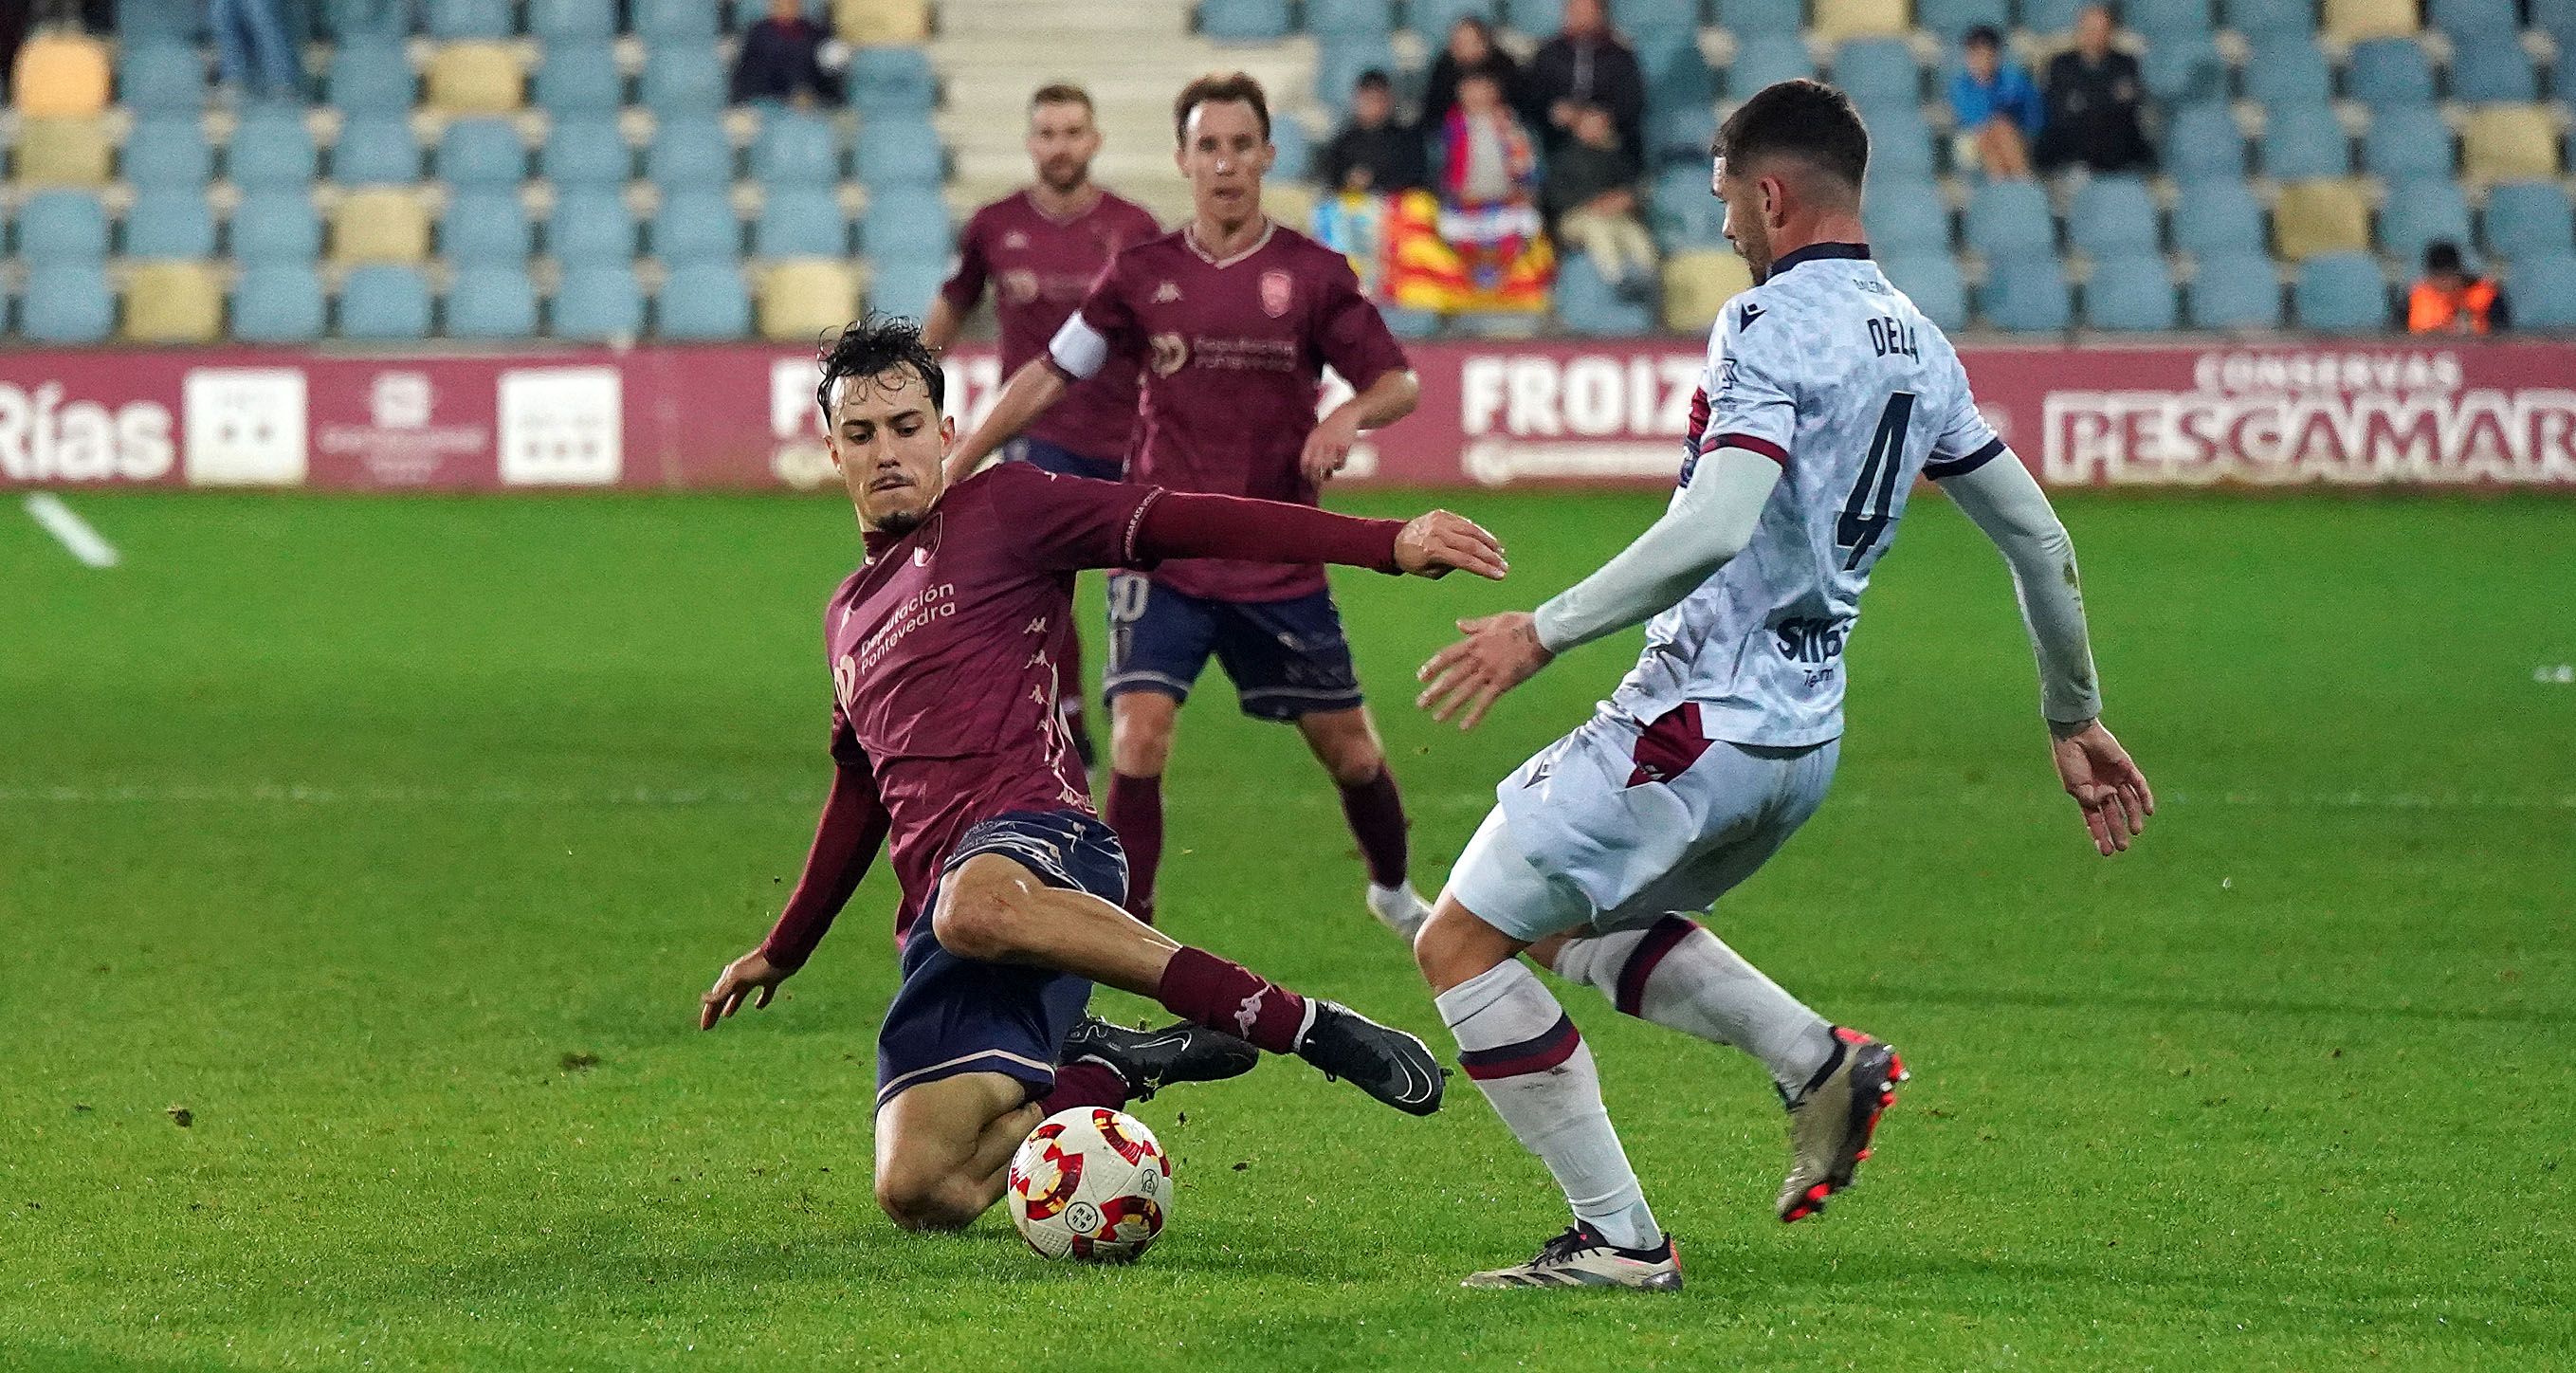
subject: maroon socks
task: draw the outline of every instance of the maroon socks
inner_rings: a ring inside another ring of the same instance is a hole
[[[1389,770],[1382,766],[1370,782],[1339,788],[1345,816],[1364,857],[1373,883],[1380,888],[1399,888],[1406,880],[1408,865],[1407,821],[1398,789]]]
[[[1125,908],[1139,919],[1152,924],[1155,882],[1163,844],[1164,824],[1160,776],[1137,777],[1112,770],[1103,817],[1117,835],[1130,867]]]
[[[1042,1109],[1049,1116],[1065,1110],[1083,1107],[1121,1108],[1130,1098],[1130,1091],[1122,1075],[1098,1062],[1081,1060],[1058,1067],[1053,1088],[1040,1101]]]
[[[1269,1053],[1293,1053],[1307,1021],[1308,1007],[1305,999],[1233,962],[1186,945],[1175,951],[1162,975],[1156,995],[1165,1008],[1193,1023],[1244,1039]]]

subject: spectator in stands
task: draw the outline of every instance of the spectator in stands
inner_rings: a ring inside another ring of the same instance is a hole
[[[1645,88],[1641,66],[1634,52],[1612,30],[1606,0],[1566,0],[1562,32],[1540,47],[1532,62],[1529,77],[1531,107],[1546,121],[1551,151],[1571,135],[1579,109],[1595,105],[1609,112],[1623,148],[1632,154],[1642,153]]]
[[[2423,277],[2412,285],[2400,307],[2397,324],[2410,333],[2490,334],[2510,328],[2510,304],[2500,285],[2491,277],[2473,277],[2467,272],[2459,245],[2444,239],[2429,243],[2424,252]]]
[[[1954,158],[1963,169],[1982,169],[1992,180],[2023,179],[2030,175],[2029,139],[2040,132],[2044,111],[2040,93],[2025,70],[2004,58],[2000,34],[1994,27],[1980,24],[1968,30],[1963,42],[1961,68],[1951,79],[1949,97],[1958,131]]]
[[[827,104],[839,104],[843,98],[843,73],[848,61],[848,49],[819,24],[805,16],[799,0],[772,0],[768,15],[745,30],[731,81],[731,99],[736,105],[759,100],[789,101],[804,98]]]
[[[289,38],[278,0],[213,0],[208,13],[218,50],[219,78],[227,92],[252,92],[265,97],[292,98],[298,96],[300,57],[296,44]]]
[[[1458,19],[1449,32],[1447,44],[1429,70],[1422,109],[1424,127],[1440,127],[1458,103],[1458,86],[1464,77],[1474,72],[1493,76],[1508,103],[1520,105],[1525,83],[1518,62],[1496,42],[1489,22],[1469,14]]]
[[[1444,199],[1452,205],[1472,208],[1527,201],[1537,166],[1537,157],[1522,123],[1506,101],[1500,82],[1492,73],[1470,72],[1460,82],[1457,102],[1444,121],[1443,134],[1446,157]]]
[[[1325,145],[1318,162],[1317,177],[1327,193],[1349,191],[1386,195],[1423,187],[1429,182],[1422,131],[1397,119],[1392,85],[1388,73],[1372,68],[1355,81],[1350,122]]]
[[[1610,112],[1598,106],[1583,106],[1574,117],[1571,140],[1551,158],[1546,171],[1543,198],[1558,240],[1590,257],[1604,279],[1627,294],[1641,295],[1651,288],[1659,258],[1655,243],[1638,216],[1637,185],[1642,171],[1636,158],[1621,147]]]
[[[2098,173],[2111,174],[2151,169],[2155,158],[2143,131],[2143,83],[2137,58],[2112,48],[2113,20],[2107,7],[2095,3],[2079,12],[2073,47],[2052,59],[2046,73],[2044,120],[2036,152],[2038,164],[2046,172],[2080,164]]]

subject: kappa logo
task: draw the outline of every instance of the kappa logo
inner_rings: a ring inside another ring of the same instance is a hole
[[[1276,319],[1286,314],[1292,305],[1294,296],[1294,279],[1287,271],[1274,270],[1263,273],[1259,281],[1260,301],[1265,314]]]
[[[1152,297],[1152,302],[1158,304],[1174,303],[1182,300],[1182,294],[1176,282],[1171,280],[1164,280],[1158,286]]]
[[[1266,985],[1242,1000],[1233,1017],[1243,1037],[1249,1037],[1259,1018],[1260,1008],[1268,989]]]
[[[1023,231],[1013,230],[1006,233],[1002,241],[1002,248],[1007,251],[1025,250],[1029,245],[1029,240]]]

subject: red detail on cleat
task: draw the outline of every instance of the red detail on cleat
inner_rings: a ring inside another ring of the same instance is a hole
[[[1823,1183],[1819,1183],[1809,1189],[1807,1196],[1809,1200],[1815,1202],[1822,1202],[1830,1193],[1829,1187]]]

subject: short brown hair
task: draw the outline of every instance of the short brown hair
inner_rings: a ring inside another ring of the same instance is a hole
[[[1174,101],[1175,144],[1186,144],[1188,118],[1201,104],[1241,102],[1248,104],[1255,111],[1265,143],[1271,137],[1271,119],[1264,90],[1256,79],[1242,71],[1204,75],[1185,86]]]
[[[1058,82],[1041,87],[1030,98],[1029,107],[1033,110],[1041,106],[1052,104],[1079,104],[1088,111],[1094,111],[1093,101],[1086,91],[1078,85]]]
[[[1866,173],[1869,141],[1864,122],[1848,96],[1836,88],[1811,79],[1799,78],[1768,85],[1740,105],[1721,125],[1711,148],[1715,157],[1741,174],[1744,168],[1774,154],[1798,158],[1858,192]]]

